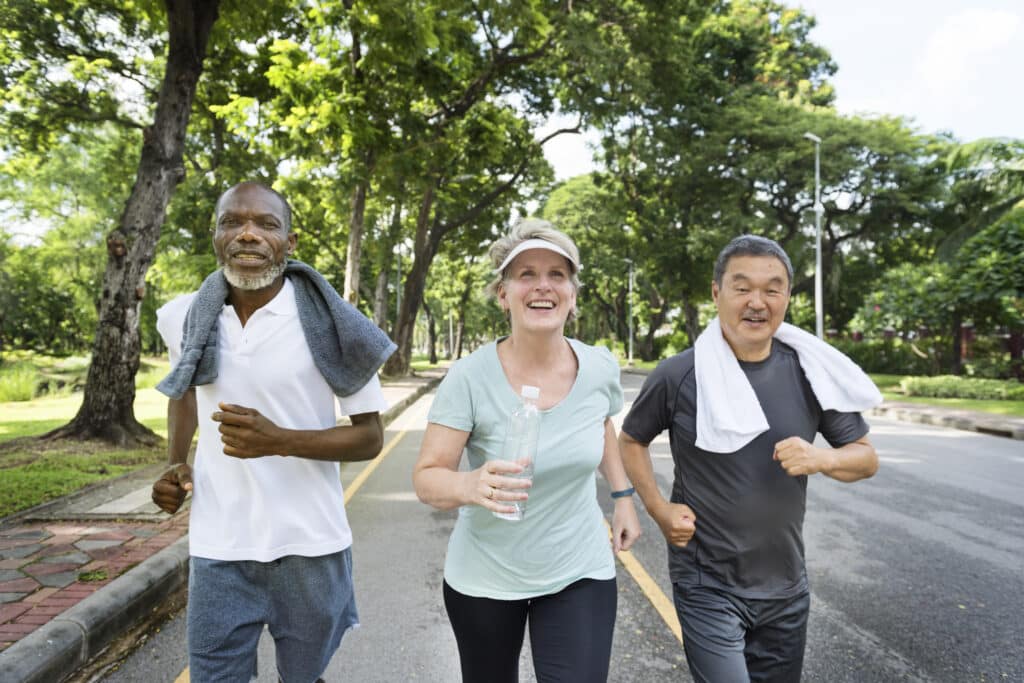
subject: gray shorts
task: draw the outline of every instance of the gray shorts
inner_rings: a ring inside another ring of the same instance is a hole
[[[684,647],[692,677],[696,683],[746,683],[750,682],[797,683],[801,676],[810,603],[809,593],[802,593],[791,598],[768,600],[746,599],[710,587],[674,585],[674,600],[683,633]]]
[[[359,622],[353,593],[351,548],[321,557],[288,556],[269,562],[213,560],[191,557],[187,624],[190,665],[190,679],[196,683],[225,682],[247,683],[255,673],[257,645],[265,624],[275,641],[277,671],[283,683],[312,683],[323,673],[346,631]]]

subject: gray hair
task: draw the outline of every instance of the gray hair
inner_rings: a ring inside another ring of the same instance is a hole
[[[779,243],[771,239],[751,234],[746,234],[737,237],[730,241],[720,252],[715,263],[713,275],[714,282],[721,288],[724,274],[730,259],[739,256],[749,256],[772,257],[776,258],[785,266],[788,276],[788,289],[792,289],[793,284],[794,272],[790,259]]]
[[[529,239],[540,239],[545,240],[564,250],[571,257],[570,278],[574,291],[578,294],[581,284],[578,274],[578,265],[580,261],[578,248],[571,238],[548,221],[533,217],[527,217],[517,221],[506,234],[496,240],[488,250],[492,268],[496,271],[495,276],[487,286],[486,290],[489,295],[496,297],[499,285],[506,279],[506,271],[496,272],[507,256],[518,244]],[[576,318],[576,311],[572,310],[568,318],[569,323]]]

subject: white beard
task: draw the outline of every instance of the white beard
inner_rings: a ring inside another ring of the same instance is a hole
[[[223,273],[226,279],[232,286],[242,290],[251,291],[260,290],[270,286],[276,279],[284,273],[287,265],[286,261],[282,260],[281,262],[271,265],[261,274],[253,276],[245,275],[236,272],[228,265],[221,263]]]

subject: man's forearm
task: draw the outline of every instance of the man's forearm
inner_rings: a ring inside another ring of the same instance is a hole
[[[857,441],[832,450],[831,455],[831,464],[822,471],[825,475],[837,480],[848,483],[871,477],[878,471],[878,456],[872,444],[865,437]]]
[[[293,456],[325,461],[340,462],[362,461],[372,459],[379,454],[383,446],[383,426],[378,413],[370,413],[358,416],[352,416],[352,424],[334,427],[324,430],[283,430],[281,453]]]
[[[168,435],[168,463],[172,465],[187,462],[192,441],[198,427],[198,416],[195,389],[191,388],[179,399],[169,399],[167,411]]]

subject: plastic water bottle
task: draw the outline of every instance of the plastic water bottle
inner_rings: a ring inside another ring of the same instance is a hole
[[[532,478],[534,474],[534,463],[537,451],[541,416],[536,403],[540,393],[539,387],[523,385],[521,389],[521,403],[512,412],[509,418],[501,459],[518,463],[524,467],[522,472],[511,476],[517,478]],[[513,521],[523,520],[527,501],[510,502],[516,509],[511,513],[492,513],[497,517]]]

